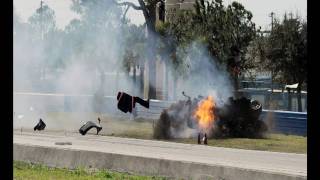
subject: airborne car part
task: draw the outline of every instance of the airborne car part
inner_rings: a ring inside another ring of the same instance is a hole
[[[46,125],[42,120],[41,117],[38,123],[34,128],[34,131],[39,130],[40,131],[45,129]]]
[[[102,130],[102,126],[99,124],[97,124],[91,121],[86,122],[79,130],[79,133],[83,135],[85,135],[90,129],[95,128],[97,129],[97,134]],[[100,123],[100,118],[98,118],[98,119]]]

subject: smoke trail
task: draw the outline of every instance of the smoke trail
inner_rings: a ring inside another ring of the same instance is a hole
[[[200,95],[205,96],[212,95],[217,101],[218,106],[222,105],[232,94],[232,86],[230,82],[229,77],[225,69],[217,64],[215,59],[210,56],[205,45],[198,42],[193,42],[188,46],[186,50],[187,54],[183,56],[185,56],[186,60],[182,66],[185,72],[183,78],[178,82],[177,93],[179,94],[179,98],[183,98],[181,94],[182,90],[192,97],[196,97]]]

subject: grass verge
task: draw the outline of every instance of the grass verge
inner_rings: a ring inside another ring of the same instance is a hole
[[[55,124],[59,125],[68,130],[73,128],[75,132],[78,132],[78,128],[82,125],[79,121],[85,122],[89,120],[95,121],[98,116],[102,119],[101,124],[103,128],[99,134],[103,135],[121,137],[144,139],[153,139],[153,127],[155,121],[151,120],[141,119],[132,120],[113,117],[111,117],[105,114],[83,113],[70,113],[61,112],[57,113],[48,113],[46,121],[50,120],[55,123],[48,124],[48,130]],[[209,139],[208,145],[211,146],[234,148],[254,150],[272,151],[277,152],[300,153],[307,153],[307,137],[291,135],[279,134],[270,134],[264,139],[233,138],[221,139]],[[194,138],[195,139],[181,139],[169,140],[176,142],[192,144],[196,144],[198,139]],[[92,134],[96,133],[95,129],[91,129],[88,133]],[[61,129],[62,127],[57,127],[57,129]]]
[[[234,148],[244,149],[251,150],[258,150],[267,151],[280,152],[295,153],[306,154],[307,152],[307,138],[305,137],[292,135],[274,134],[270,134],[264,139],[258,139],[238,138],[216,139],[209,139],[208,141],[208,145],[211,146],[221,147]],[[195,144],[197,143],[197,139],[178,139],[173,141],[177,142],[191,144]]]
[[[114,172],[107,170],[100,170],[92,171],[81,168],[78,168],[74,170],[63,168],[52,168],[47,166],[36,164],[31,164],[19,161],[14,161],[13,165],[14,167],[13,171],[15,180],[41,180],[45,179],[52,180],[94,180],[110,179],[141,180],[161,180],[165,179],[164,177],[144,176],[140,176],[127,173]]]

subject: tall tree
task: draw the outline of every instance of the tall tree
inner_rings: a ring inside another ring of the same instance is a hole
[[[257,30],[256,30],[255,25],[252,21],[252,13],[244,8],[240,3],[234,2],[226,7],[223,5],[222,0],[215,0],[211,1],[203,0],[197,0],[194,7],[194,11],[182,11],[174,13],[175,15],[169,18],[169,24],[166,31],[169,36],[173,37],[174,42],[179,46],[182,47],[195,40],[201,41],[206,44],[210,55],[219,61],[219,63],[225,65],[229,71],[234,83],[235,90],[238,90],[238,77],[240,72],[251,68],[251,64],[247,60],[246,54],[247,48],[252,40],[255,38]],[[184,62],[183,61],[175,61],[177,62]]]
[[[35,66],[38,65],[38,66],[39,74],[40,80],[45,78],[48,66],[53,64],[53,57],[57,57],[52,55],[54,47],[56,49],[57,47],[55,42],[56,38],[52,38],[57,34],[55,34],[57,30],[54,10],[52,9],[46,4],[41,1],[40,6],[30,18],[29,16],[28,22],[33,32],[31,35],[31,43],[33,43],[33,47],[32,49],[34,54],[36,55],[35,60]]]
[[[161,0],[138,0],[139,5],[135,5],[134,3],[130,2],[119,2],[115,0],[104,0],[99,3],[101,3],[105,5],[101,5],[101,11],[106,11],[109,7],[111,5],[126,6],[126,9],[124,13],[125,16],[127,12],[130,7],[136,10],[141,10],[143,13],[146,22],[147,28],[147,46],[146,59],[148,60],[149,72],[149,98],[156,98],[156,90],[155,85],[156,77],[155,79],[156,69],[155,61],[156,59],[156,40],[157,38],[155,29],[156,17],[156,6],[158,2],[163,1]],[[92,2],[89,0],[72,0],[74,5],[73,8],[74,10],[79,12],[80,14],[83,10],[80,5],[90,4]]]
[[[37,37],[39,37],[42,39],[49,33],[57,29],[56,28],[55,14],[54,10],[50,8],[47,4],[43,4],[42,0],[40,6],[37,10],[36,8],[36,12],[28,19],[30,24],[37,34]]]
[[[159,37],[157,36],[156,27],[156,7],[159,2],[165,2],[162,0],[138,0],[139,5],[135,5],[134,3],[128,2],[122,2],[120,3],[116,2],[117,4],[127,6],[127,8],[131,7],[136,10],[141,10],[143,14],[147,27],[147,48],[146,57],[148,62],[149,74],[149,85],[148,98],[152,98],[155,99],[156,97],[156,64],[157,44],[156,46]]]
[[[274,27],[268,39],[269,45],[267,51],[267,57],[268,63],[272,69],[279,74],[280,81],[286,84],[298,83],[298,89],[297,87],[298,97],[298,111],[302,111],[301,94],[302,87],[307,81],[307,67],[306,69],[307,61],[307,23],[302,21],[298,16],[294,17],[290,15],[285,14],[281,23],[278,19],[274,24]]]
[[[185,60],[187,52],[187,49],[190,43],[195,39],[195,33],[197,32],[191,29],[190,28],[193,22],[191,21],[193,14],[191,11],[185,10],[176,10],[172,9],[171,14],[166,17],[167,21],[163,23],[162,21],[158,22],[156,26],[156,30],[159,34],[161,38],[160,45],[158,46],[159,50],[159,54],[161,55],[161,59],[164,59],[168,67],[172,67],[172,69],[167,68],[166,72],[170,71],[173,76],[174,80],[173,87],[173,98],[175,99],[177,92],[176,93],[178,79],[187,76],[188,65]],[[166,78],[169,76],[166,74]],[[165,80],[168,82],[168,79]]]
[[[261,60],[258,63],[260,67],[259,68],[272,72],[275,81],[279,82],[283,84],[288,84],[299,83],[297,90],[298,94],[298,111],[302,111],[301,95],[301,91],[307,84],[307,67],[306,69],[307,61],[307,22],[302,20],[299,16],[294,17],[291,13],[288,17],[288,14],[284,14],[282,22],[277,17],[273,23],[273,27],[270,33],[264,36],[259,36],[254,46],[251,55],[258,57]]]
[[[212,56],[217,58],[222,63],[226,64],[234,83],[235,90],[237,91],[239,87],[238,78],[240,72],[248,68],[247,60],[245,56],[250,42],[254,39],[256,32],[255,24],[252,21],[252,13],[245,9],[243,5],[237,2],[232,3],[226,7],[224,7],[221,0],[215,0],[210,3],[210,1],[201,0],[197,0],[195,6],[196,14],[194,20],[201,25],[200,31],[204,31],[203,34],[206,34],[205,40],[208,44],[208,49]]]
[[[144,81],[143,77],[145,58],[145,54],[144,50],[146,49],[146,39],[143,33],[144,29],[144,25],[138,26],[130,24],[124,28],[123,35],[125,41],[125,45],[124,49],[125,53],[123,63],[125,70],[128,74],[131,68],[133,68],[133,78],[132,76],[133,83],[132,92],[136,92],[134,93],[139,95],[143,96]],[[138,82],[136,78],[137,74],[136,69],[140,70],[139,75],[140,73],[140,79]]]
[[[104,89],[105,79],[104,77],[105,71],[112,71],[111,67],[114,67],[118,64],[117,60],[122,58],[124,51],[119,50],[123,44],[123,38],[120,37],[123,30],[122,24],[127,20],[121,18],[122,12],[121,8],[120,8],[110,0],[72,0],[72,4],[71,9],[80,15],[80,19],[71,21],[69,25],[65,28],[72,43],[68,46],[71,50],[71,56],[75,54],[82,55],[84,61],[88,59],[92,60],[87,62],[89,67],[98,71],[100,75],[100,85],[97,91],[98,94],[103,95]]]

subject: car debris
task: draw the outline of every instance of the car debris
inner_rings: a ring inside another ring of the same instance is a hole
[[[40,117],[40,119],[38,123],[34,128],[34,131],[38,130],[39,131],[44,130],[46,126],[46,125]]]
[[[102,129],[102,126],[100,125],[101,119],[98,117],[99,124],[96,123],[91,121],[86,122],[79,130],[79,133],[83,135],[85,135],[90,129],[95,128],[97,129],[97,136],[98,134]]]

